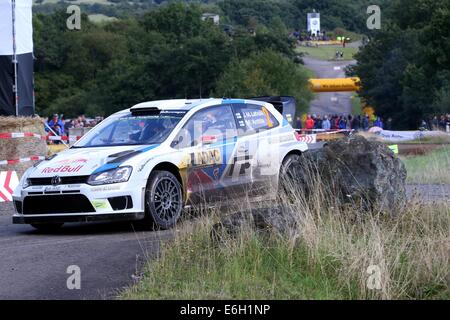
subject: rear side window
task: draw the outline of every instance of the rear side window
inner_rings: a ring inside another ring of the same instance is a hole
[[[264,130],[268,130],[278,126],[279,122],[267,108],[263,106],[242,104],[242,105],[234,105],[234,111],[239,131],[247,134],[252,133],[258,132]]]

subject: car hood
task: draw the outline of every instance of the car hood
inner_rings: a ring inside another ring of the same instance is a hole
[[[109,147],[87,148],[72,148],[52,156],[38,164],[28,177],[52,177],[56,175],[63,177],[66,176],[84,176],[116,168],[120,166],[125,162],[145,152],[156,149],[160,145],[153,145],[149,146],[123,146]]]

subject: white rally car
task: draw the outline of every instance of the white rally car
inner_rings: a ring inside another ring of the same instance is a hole
[[[305,143],[298,141],[296,133],[286,119],[269,103],[262,101],[231,99],[208,99],[204,100],[174,100],[146,102],[112,115],[91,130],[70,148],[36,164],[25,172],[13,195],[16,212],[13,217],[13,223],[30,224],[39,229],[50,229],[59,227],[66,222],[133,220],[145,219],[163,229],[172,228],[182,214],[184,208],[200,203],[211,204],[244,196],[271,198],[276,194],[281,174],[286,176],[299,159],[300,154],[308,149]]]

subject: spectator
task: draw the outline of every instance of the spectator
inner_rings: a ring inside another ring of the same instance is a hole
[[[429,129],[427,122],[423,119],[421,122],[420,127],[419,125],[419,130],[424,131],[428,131]]]
[[[377,117],[375,121],[374,122],[374,126],[377,127],[384,129],[383,128],[383,123],[380,117]]]
[[[53,129],[57,123],[61,129],[62,127],[63,129],[64,125],[63,122],[59,118],[58,114],[54,114],[51,120],[47,122],[48,127],[46,125],[45,131],[47,132],[51,131],[48,128],[49,127]]]
[[[322,129],[322,121],[321,116],[317,116],[315,119],[314,129]]]
[[[352,129],[353,119],[352,115],[348,115],[347,119],[346,128],[347,129]]]
[[[386,122],[385,126],[386,130],[392,130],[392,119],[393,118],[389,117]]]
[[[431,126],[432,130],[439,130],[439,121],[437,116],[434,116],[431,122]]]
[[[369,115],[367,114],[363,117],[362,122],[362,127],[364,131],[368,131],[369,127]]]
[[[338,124],[338,128],[342,130],[342,129],[346,129],[347,123],[346,119],[342,116],[340,116]]]
[[[310,114],[309,116],[308,114],[307,119],[305,124],[305,128],[309,130],[310,130],[314,129],[314,125],[315,123]]]
[[[297,117],[296,120],[296,128],[298,129],[302,129],[302,122],[300,117]]]
[[[328,120],[328,116],[325,115],[323,120],[322,123],[322,129],[326,130],[330,130],[331,128],[331,124],[329,118]]]
[[[352,129],[356,130],[357,131],[361,130],[360,129],[361,123],[361,116],[359,115],[353,119],[352,125]]]

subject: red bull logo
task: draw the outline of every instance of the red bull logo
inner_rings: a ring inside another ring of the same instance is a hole
[[[88,159],[77,158],[79,159],[66,159],[55,162],[60,165],[59,166],[53,167],[46,167],[42,169],[41,173],[74,173],[78,172],[83,168],[85,163],[87,163]]]

